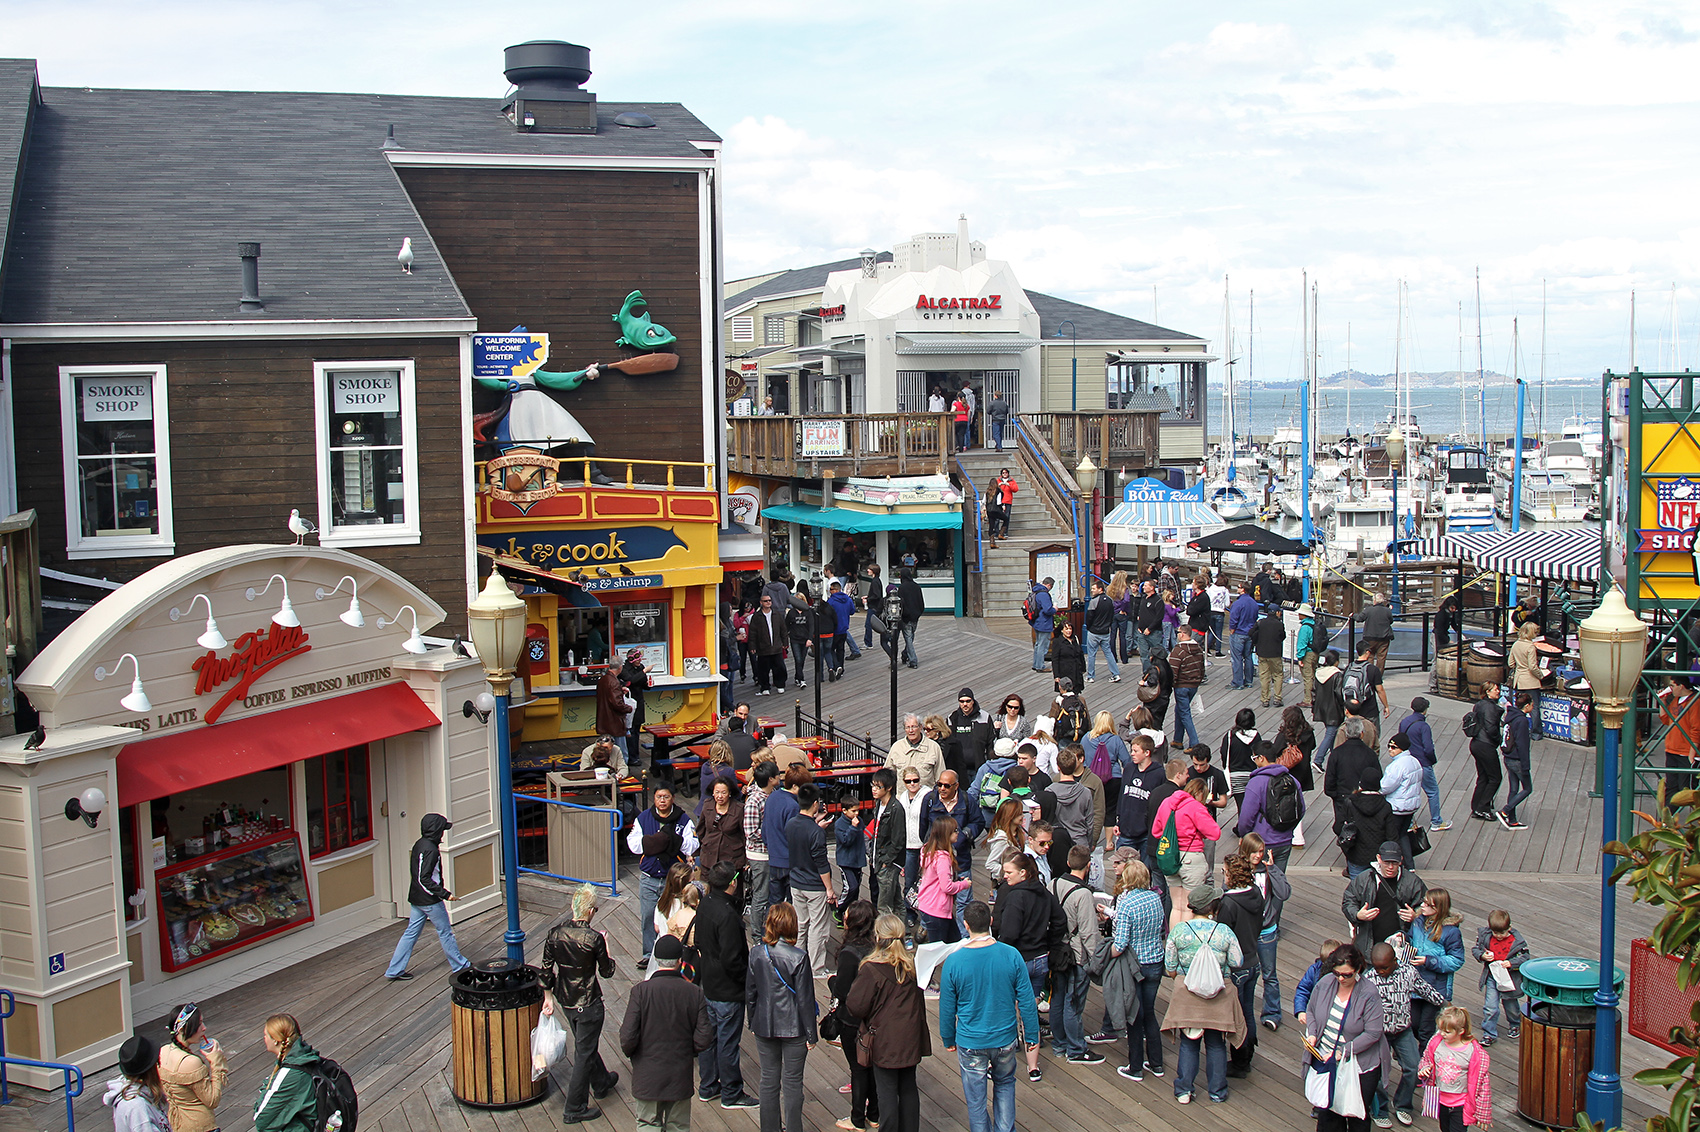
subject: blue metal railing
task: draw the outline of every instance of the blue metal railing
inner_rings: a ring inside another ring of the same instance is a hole
[[[611,895],[619,895],[617,884],[618,868],[618,834],[624,823],[623,814],[616,808],[587,806],[555,799],[525,794],[516,794],[512,797],[516,808],[523,803],[535,803],[567,809],[605,814],[609,820],[609,851],[610,873],[608,880],[571,877],[538,869],[521,866],[517,871],[522,874],[542,875],[572,883],[586,883],[607,889]]]
[[[1073,540],[1075,547],[1075,562],[1077,575],[1075,582],[1077,592],[1086,590],[1083,580],[1090,568],[1083,543],[1076,488],[1066,487],[1037,450],[1027,424],[1018,416],[1012,418],[1015,425],[1018,442],[1025,443],[1032,462],[1043,470],[1057,492],[1070,501]]]
[[[975,573],[984,573],[984,553],[983,518],[981,508],[981,496],[971,477],[962,464],[959,458],[955,458],[955,462],[964,482],[973,494],[975,521],[975,546],[976,552]]]
[[[67,1118],[67,1132],[75,1132],[74,1101],[83,1092],[83,1076],[81,1070],[74,1065],[7,1056],[5,1050],[4,1021],[14,1015],[16,1005],[13,993],[8,990],[0,989],[0,1105],[10,1105],[7,1067],[12,1065],[53,1070],[64,1075],[65,1099]]]

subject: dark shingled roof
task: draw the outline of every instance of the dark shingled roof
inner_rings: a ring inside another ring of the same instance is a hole
[[[1201,338],[1028,289],[1027,296],[1040,317],[1040,335],[1044,338],[1054,338],[1065,320],[1074,320],[1073,334],[1079,339],[1095,341],[1150,340],[1201,342]]]
[[[471,314],[381,148],[391,123],[402,150],[477,154],[703,158],[693,143],[720,140],[683,107],[673,104],[598,104],[599,134],[541,134],[518,131],[498,114],[500,100],[308,93],[46,89],[38,113],[0,308],[0,322],[92,323],[149,321],[468,318]],[[262,313],[239,314],[240,268],[235,243],[259,240]],[[613,117],[628,110],[652,115],[655,129],[614,126]],[[403,274],[395,258],[404,237],[411,237],[416,259],[412,276]]]
[[[823,289],[829,275],[834,272],[859,268],[862,262],[859,257],[790,270],[747,290],[739,292],[727,299],[730,310],[767,298],[799,292]],[[893,259],[891,252],[879,252],[875,262],[889,262]]]
[[[26,59],[0,59],[0,289],[4,286],[9,236],[17,195],[21,190],[21,174],[36,97],[37,74],[34,61]]]

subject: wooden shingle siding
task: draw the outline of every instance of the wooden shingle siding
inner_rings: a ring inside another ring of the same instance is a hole
[[[58,370],[61,365],[167,365],[176,554],[238,543],[291,541],[285,526],[291,507],[317,522],[313,363],[408,358],[415,360],[421,541],[418,545],[349,548],[395,570],[427,592],[450,613],[438,632],[463,629],[467,594],[463,489],[466,461],[461,439],[459,342],[456,338],[330,341],[249,341],[17,345],[13,365],[20,508],[36,508],[40,520],[42,565],[124,582],[164,561],[159,557],[115,558],[67,564]]]
[[[679,338],[668,350],[681,357],[675,372],[634,377],[611,373],[559,399],[594,436],[599,456],[705,461],[702,433],[703,403],[701,287],[698,179],[696,174],[597,170],[503,170],[402,167],[397,171],[483,331],[500,333],[519,325],[550,336],[548,370],[562,372],[631,355],[613,344],[620,331],[611,319],[630,290],[642,290],[653,320]],[[480,411],[494,406],[497,395],[478,390],[474,402]]]

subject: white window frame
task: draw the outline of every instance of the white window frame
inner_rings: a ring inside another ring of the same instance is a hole
[[[408,360],[360,360],[315,362],[313,372],[315,447],[317,473],[319,545],[347,547],[420,544],[421,538],[414,361]],[[400,371],[404,500],[408,522],[398,524],[350,526],[338,531],[332,529],[329,375],[334,372],[356,372],[361,371]]]
[[[762,329],[763,345],[782,345],[789,344],[786,325],[786,320],[783,315],[769,314],[763,316]]]
[[[167,556],[175,553],[170,461],[170,436],[167,388],[167,367],[163,364],[59,366],[67,553],[71,560]],[[156,502],[159,524],[159,534],[115,536],[83,536],[82,525],[79,460],[77,450],[76,381],[79,377],[96,376],[147,376],[152,384]]]

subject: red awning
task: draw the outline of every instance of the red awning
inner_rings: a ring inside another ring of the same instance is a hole
[[[406,684],[389,684],[322,701],[132,743],[123,748],[117,758],[119,805],[126,808],[164,796],[412,731],[438,726],[441,721]]]

